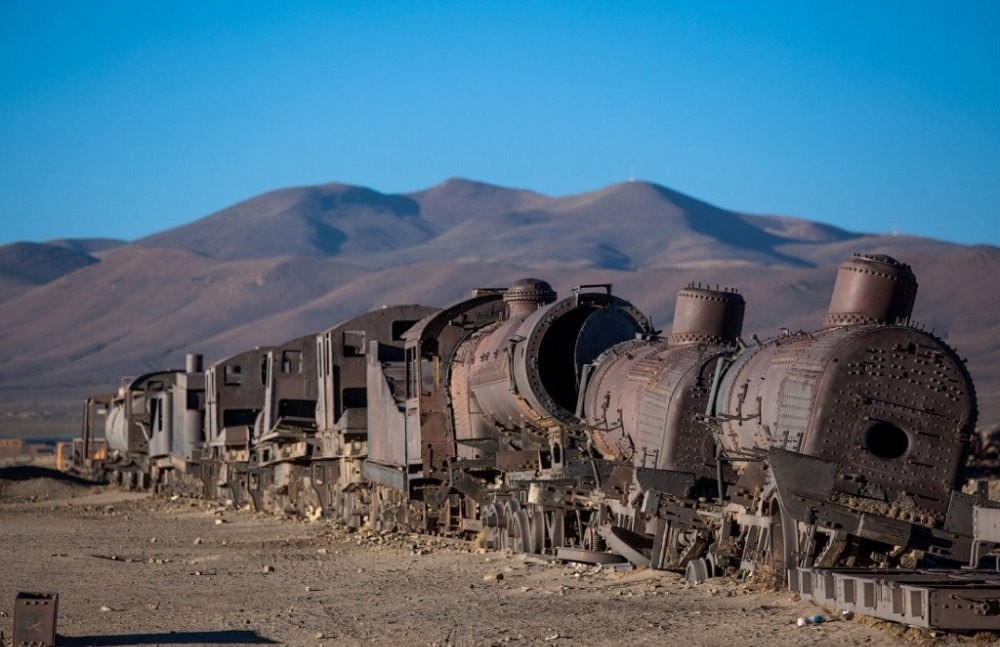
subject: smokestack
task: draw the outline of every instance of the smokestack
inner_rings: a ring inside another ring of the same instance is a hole
[[[886,255],[873,255],[855,254],[840,264],[827,316],[823,320],[823,327],[830,327],[863,324],[892,324],[909,322],[917,290],[917,281],[909,265],[903,264]]]
[[[188,353],[186,356],[186,367],[185,369],[187,373],[198,373],[203,372],[203,354]]]
[[[529,314],[544,305],[554,302],[557,297],[556,293],[548,283],[538,279],[528,278],[517,281],[504,293],[503,300],[507,303],[512,317]]]
[[[673,325],[671,333],[667,339],[670,346],[698,343],[728,344],[735,342],[741,333],[745,306],[745,300],[733,290],[713,290],[690,285],[678,292]]]

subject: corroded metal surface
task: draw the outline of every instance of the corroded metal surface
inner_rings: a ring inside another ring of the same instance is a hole
[[[859,569],[821,569],[799,568],[789,572],[790,588],[804,598],[821,604],[912,626],[950,630],[1000,630],[1000,574],[949,570],[920,570],[894,571]]]
[[[913,308],[917,287],[916,279],[909,266],[884,255],[869,255],[855,254],[840,265],[828,313],[822,322],[825,327],[873,323],[892,324],[907,322]]]
[[[58,594],[19,592],[15,597],[14,612],[13,645],[17,646],[50,647],[56,645],[56,626],[58,602]]]

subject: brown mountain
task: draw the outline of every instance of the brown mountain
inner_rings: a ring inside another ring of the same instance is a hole
[[[321,186],[285,189],[268,193],[235,205],[190,224],[144,238],[135,243],[140,246],[187,250],[220,260],[263,258],[278,256],[324,257],[349,254],[361,255],[409,246],[431,238],[436,228],[421,217],[419,205],[407,196],[381,194],[370,189],[339,184],[327,184]]]
[[[921,285],[914,316],[966,355],[978,388],[984,423],[1000,423],[1000,289],[992,278],[1000,271],[1000,248],[955,245],[921,238],[865,235],[799,219],[734,213],[651,183],[630,182],[575,196],[553,197],[464,180],[451,180],[425,190],[398,196],[340,184],[285,189],[261,195],[181,227],[126,244],[115,241],[55,241],[41,245],[22,243],[0,247],[0,434],[14,433],[21,420],[11,414],[52,408],[51,431],[70,431],[80,396],[113,388],[121,376],[183,363],[184,352],[203,352],[208,362],[250,347],[274,343],[324,329],[346,318],[388,303],[444,304],[482,286],[502,286],[527,275],[545,277],[562,293],[581,283],[613,283],[615,291],[650,313],[659,328],[669,329],[675,292],[691,281],[737,287],[748,299],[745,334],[772,335],[781,327],[808,329],[818,326],[829,299],[837,263],[854,251],[888,253],[912,265]]]

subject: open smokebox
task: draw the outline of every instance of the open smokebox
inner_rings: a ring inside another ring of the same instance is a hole
[[[58,594],[18,592],[15,599],[14,616],[13,645],[17,647],[50,647],[56,645],[56,622],[58,599]]]

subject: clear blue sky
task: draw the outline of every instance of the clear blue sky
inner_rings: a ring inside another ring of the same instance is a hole
[[[333,181],[365,185],[384,192],[409,192],[460,176],[555,195],[592,190],[631,178],[649,180],[733,210],[805,217],[858,231],[908,233],[967,243],[1000,243],[1000,2],[831,1],[757,2],[388,2],[0,0],[0,242],[68,237],[134,238],[179,225],[271,189]]]

